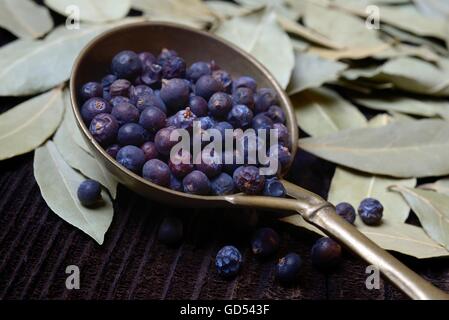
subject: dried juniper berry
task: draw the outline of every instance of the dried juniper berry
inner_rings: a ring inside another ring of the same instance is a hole
[[[144,143],[149,140],[149,134],[147,130],[140,125],[136,123],[126,123],[118,129],[117,140],[118,144],[123,146],[128,145],[140,146]]]
[[[166,127],[161,129],[157,132],[155,137],[154,140],[156,147],[159,153],[163,155],[168,156],[170,153],[171,148],[178,143],[178,141],[174,141],[170,139],[170,136],[174,130],[178,130],[177,129],[176,127],[173,127],[169,126],[171,127]]]
[[[183,237],[183,225],[182,221],[178,218],[173,216],[169,216],[164,218],[159,227],[158,234],[158,240],[164,244],[170,246],[176,245],[180,243]]]
[[[222,170],[221,157],[218,153],[207,149],[205,149],[200,153],[198,154],[195,163],[195,168],[200,171],[204,173],[208,178],[212,178],[220,174]]]
[[[211,190],[210,182],[207,176],[203,172],[195,170],[184,177],[183,182],[183,188],[184,192],[191,194],[202,195],[206,195],[210,194]]]
[[[112,83],[109,89],[109,94],[110,92],[111,97],[118,96],[123,96],[127,97],[129,95],[129,91],[132,83],[125,79],[118,79]]]
[[[178,128],[184,129],[189,131],[190,132],[192,131],[193,127],[193,123],[197,118],[195,114],[191,111],[189,107],[188,106],[185,110],[181,110],[176,113],[174,121]]]
[[[212,72],[212,77],[216,79],[221,85],[223,89],[224,92],[230,93],[232,89],[232,79],[231,75],[227,72],[223,70],[216,70]]]
[[[185,150],[182,153],[181,150],[179,152],[171,156],[168,163],[170,169],[172,173],[176,178],[181,179],[194,170],[194,166],[192,160],[192,158],[191,153]]]
[[[212,117],[206,116],[195,119],[200,122],[200,127],[202,130],[206,130],[212,128],[217,124],[215,120]]]
[[[152,53],[148,52],[141,52],[137,54],[142,64],[144,70],[147,66],[153,65],[152,64],[156,63],[156,58]]]
[[[238,78],[233,82],[233,91],[234,91],[239,88],[244,87],[251,89],[254,92],[256,92],[257,88],[257,82],[251,77],[247,76],[243,76]]]
[[[168,80],[163,80],[162,87],[160,91],[160,96],[163,101],[168,108],[173,111],[177,111],[184,107],[188,104],[190,90],[188,84],[182,79],[175,78]]]
[[[118,152],[116,159],[118,163],[119,163],[129,170],[137,173],[141,173],[142,168],[145,162],[145,156],[143,151],[139,148],[135,146],[130,145],[121,148]]]
[[[153,89],[146,85],[141,85],[143,84],[133,86],[135,85],[130,86],[128,96],[131,102],[132,101],[134,104],[136,100],[137,102],[138,97],[144,94],[152,95],[153,93]]]
[[[276,131],[278,135],[278,142],[279,144],[288,148],[290,148],[291,143],[290,141],[290,137],[288,129],[284,124],[278,123],[274,123],[273,125],[273,129],[276,130]]]
[[[234,105],[238,105],[241,104],[246,106],[252,110],[254,109],[254,94],[252,90],[248,88],[244,87],[240,87],[233,91],[233,92],[232,96]]]
[[[292,158],[292,156],[288,148],[281,145],[274,145],[270,147],[269,152],[269,156],[278,159],[281,169],[283,169],[287,167],[290,163]]]
[[[100,83],[96,82],[88,82],[82,86],[80,93],[80,95],[83,101],[96,97],[102,97],[103,93],[103,87]]]
[[[302,263],[302,259],[298,254],[294,253],[290,253],[280,259],[277,264],[275,273],[277,280],[281,283],[285,285],[293,284],[293,283],[297,282],[300,274]]]
[[[244,129],[248,128],[251,124],[253,119],[253,113],[250,108],[249,109],[246,105],[240,104],[238,104],[233,106],[230,112],[228,113],[227,120],[234,128],[240,128]]]
[[[234,183],[238,190],[247,194],[252,195],[259,194],[263,191],[265,183],[265,177],[259,173],[259,168],[252,166],[241,166],[234,171],[233,177]]]
[[[233,125],[228,122],[224,121],[223,121],[216,123],[213,128],[219,131],[223,141],[224,141],[226,133],[226,130],[234,130]]]
[[[141,146],[141,148],[144,153],[146,162],[147,161],[150,161],[149,160],[158,158],[159,154],[157,150],[154,142],[148,141]]]
[[[276,92],[273,89],[269,88],[261,88],[256,92],[255,97],[255,112],[257,113],[266,112],[271,106],[276,105],[278,104],[278,100]]]
[[[194,82],[196,82],[201,76],[206,75],[211,75],[211,69],[208,63],[201,61],[199,61],[194,63],[187,69],[186,78]]]
[[[116,107],[118,105],[122,103],[130,103],[130,99],[128,97],[118,96],[113,96],[109,101],[112,107]]]
[[[267,196],[276,197],[285,197],[286,193],[285,187],[284,186],[281,181],[277,178],[270,178],[266,180],[263,194]]]
[[[166,114],[159,109],[155,107],[147,107],[141,112],[139,120],[139,124],[149,132],[154,133],[155,133],[166,125]]]
[[[166,187],[170,186],[170,169],[166,163],[158,159],[152,159],[145,162],[142,170],[142,174],[143,178],[158,185]]]
[[[185,60],[179,57],[173,57],[171,58],[166,60],[162,66],[162,76],[164,79],[183,78],[185,77],[186,73],[186,65]]]
[[[101,86],[102,84],[103,89],[109,89],[110,85],[116,80],[117,80],[117,76],[113,74],[109,74],[104,77],[103,77],[101,81]]]
[[[178,56],[177,52],[175,50],[171,50],[166,48],[163,48],[161,52],[158,56],[157,59],[157,63],[162,66],[168,60]]]
[[[272,255],[276,253],[279,248],[280,242],[280,238],[277,232],[271,228],[261,228],[256,231],[253,236],[251,242],[251,248],[253,253],[257,256],[263,257],[267,257]]]
[[[111,114],[115,117],[118,122],[120,126],[127,123],[134,123],[138,121],[139,117],[139,111],[135,106],[131,104],[126,102],[123,102],[113,107]]]
[[[77,190],[77,195],[79,200],[82,205],[86,207],[90,207],[98,203],[101,199],[101,188],[100,183],[94,180],[88,179],[82,182],[79,186]]]
[[[199,117],[207,116],[208,112],[208,105],[207,101],[203,98],[199,96],[192,95],[189,97],[189,101],[188,106],[195,115]]]
[[[170,177],[170,186],[169,186],[171,190],[177,191],[179,192],[183,192],[183,187],[182,182],[178,179],[172,174]]]
[[[337,214],[348,222],[352,224],[354,224],[354,222],[356,218],[356,213],[354,208],[351,204],[344,202],[340,202],[342,203],[337,204],[336,208],[336,212]]]
[[[200,77],[196,83],[195,86],[195,95],[200,96],[207,100],[208,101],[211,96],[215,93],[220,92],[224,90],[222,84],[210,75],[205,75],[201,77]]]
[[[276,105],[271,105],[273,106],[270,106],[265,114],[268,117],[275,123],[278,123],[285,124],[286,120],[286,117],[284,111],[280,107]]]
[[[234,183],[232,178],[229,174],[225,173],[222,172],[216,177],[211,180],[211,186],[212,194],[215,195],[226,195],[233,194],[234,192]]]
[[[152,64],[145,69],[143,73],[140,77],[140,81],[144,84],[149,86],[154,89],[159,88],[160,88],[161,84],[162,76],[162,68],[160,65],[156,64]]]
[[[216,256],[215,263],[218,274],[225,278],[230,278],[235,277],[238,273],[241,267],[243,261],[242,256],[238,249],[233,246],[225,246],[219,250]]]
[[[95,98],[91,98],[84,103],[81,108],[81,115],[86,124],[89,124],[96,115],[103,113],[109,113],[113,110],[111,106],[106,100],[102,98],[94,97]]]
[[[382,205],[377,199],[371,198],[365,198],[360,204],[358,208],[358,213],[363,222],[368,225],[380,225],[383,214],[384,209]]]
[[[318,239],[311,249],[311,257],[312,263],[314,267],[323,271],[328,271],[333,268],[334,268],[340,263],[342,250],[340,245],[335,241],[327,237],[322,238]]]
[[[138,55],[134,52],[129,50],[125,50],[120,52],[113,57],[111,68],[113,72],[118,78],[122,78],[131,80],[138,76],[142,70],[142,63]]]
[[[145,108],[150,107],[155,107],[159,109],[166,114],[167,114],[167,109],[164,102],[162,100],[158,95],[154,94],[142,94],[134,101],[130,101],[140,110],[138,111],[143,111]]]
[[[95,116],[92,120],[90,124],[89,129],[91,133],[94,138],[99,144],[103,146],[107,146],[111,144],[115,141],[119,127],[118,123],[114,116],[110,114],[106,113],[102,113]]]
[[[266,133],[268,137],[269,131],[269,130],[273,129],[273,121],[269,118],[263,114],[259,114],[255,116],[254,117],[252,121],[252,128],[257,131],[260,130],[266,130]]]
[[[225,118],[230,111],[231,111],[232,107],[233,104],[232,99],[227,93],[221,92],[217,92],[211,96],[209,102],[208,101],[208,106],[210,114],[216,118]]]
[[[118,151],[120,148],[121,147],[117,144],[112,144],[114,145],[110,145],[106,150],[106,151],[111,157],[115,159],[117,155]]]

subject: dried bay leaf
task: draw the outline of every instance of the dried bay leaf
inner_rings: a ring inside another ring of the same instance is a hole
[[[421,259],[449,256],[449,251],[447,250],[429,237],[422,228],[403,223],[391,223],[386,222],[379,226],[370,227],[356,220],[356,228],[378,245],[384,249],[398,252]]]
[[[444,178],[432,183],[421,185],[418,187],[420,188],[428,190],[432,190],[442,194],[448,195],[449,197],[449,178]]]
[[[131,0],[56,0],[44,0],[44,3],[49,7],[60,14],[66,16],[68,16],[73,13],[67,9],[71,6],[76,6],[79,10],[79,17],[81,21],[94,22],[106,22],[121,19],[127,15],[131,7]]]
[[[362,200],[369,197],[374,198],[380,201],[384,207],[384,213],[383,220],[390,222],[405,222],[409,214],[410,208],[400,195],[394,192],[388,190],[388,187],[395,184],[413,188],[416,184],[417,180],[413,178],[411,179],[397,179],[381,176],[375,176],[347,169],[338,166],[332,180],[327,200],[336,205],[341,202],[347,202],[357,208]]]
[[[145,16],[149,17],[152,20],[177,22],[189,25],[202,28],[209,23],[214,23],[217,17],[208,7],[205,3],[200,0],[166,0],[162,1],[158,0],[132,0],[132,7],[143,12]]]
[[[56,146],[62,156],[69,165],[73,168],[80,171],[84,175],[87,177],[97,181],[103,185],[110,193],[113,199],[115,199],[118,182],[95,158],[86,152],[80,147],[76,143],[70,133],[70,124],[67,123],[67,117],[65,117],[62,124],[58,129],[53,139]]]
[[[312,30],[311,30],[296,22],[287,18],[278,15],[278,21],[280,25],[285,31],[308,41],[324,47],[338,50],[339,49],[343,49],[343,46],[342,46],[328,38]]]
[[[69,76],[74,60],[81,49],[94,37],[107,28],[104,26],[83,26],[77,30],[69,30],[62,26],[53,31],[45,40],[17,40],[1,48],[0,49],[0,81],[2,84],[0,87],[0,96],[16,96],[33,94],[47,90],[67,80]]]
[[[29,0],[2,0],[0,3],[0,27],[4,28],[20,38],[31,39],[41,37],[53,28],[53,21],[49,11],[46,7],[38,5],[33,1]]]
[[[424,15],[430,18],[447,19],[449,16],[449,2],[445,0],[413,0],[419,12],[420,12]]]
[[[319,33],[336,42],[345,48],[368,48],[372,47],[377,48],[385,44],[379,37],[379,33],[374,29],[368,29],[365,24],[365,21],[343,11],[333,10],[320,5],[314,5],[310,3],[307,7],[303,19],[306,26]]]
[[[341,62],[324,59],[314,54],[303,52],[295,52],[295,65],[287,91],[291,95],[310,88],[319,87],[323,84],[338,79],[340,75],[347,67],[347,65]]]
[[[216,34],[235,44],[255,57],[273,74],[281,86],[285,88],[289,82],[294,65],[294,52],[291,41],[282,28],[278,25],[276,15],[273,11],[265,11],[258,12],[242,17],[236,17],[221,24],[216,31]]]
[[[366,47],[352,48],[340,50],[331,50],[314,46],[309,49],[309,52],[316,54],[323,58],[332,60],[351,59],[355,60],[362,59],[369,57],[375,56],[382,53],[390,48],[390,44],[386,43],[379,44],[381,45],[370,47]]]
[[[402,57],[412,57],[419,58],[426,61],[434,63],[438,63],[440,61],[440,57],[426,46],[425,45],[417,46],[408,45],[408,44],[399,43],[385,50],[377,52],[373,54],[373,58],[378,59],[388,59]]]
[[[14,107],[8,111],[0,115],[0,160],[6,159],[29,152],[39,146],[52,135],[59,125],[63,117],[64,109],[61,88],[57,88],[50,91],[30,99]]]
[[[354,106],[342,98],[336,93],[328,89],[320,88],[319,89],[309,90],[302,92],[291,97],[293,105],[295,109],[296,118],[299,126],[311,136],[324,136],[344,129],[365,127],[367,122],[363,114]]]
[[[409,188],[402,186],[393,186],[391,189],[401,194],[416,214],[421,224],[428,235],[447,249],[449,249],[449,196],[432,191],[424,190],[416,188]]]
[[[104,236],[112,221],[113,215],[113,208],[112,203],[108,196],[104,191],[102,192],[103,204],[96,208],[87,208],[82,206],[79,202],[77,196],[77,189],[80,183],[86,179],[83,176],[68,165],[61,156],[53,142],[49,141],[43,146],[39,148],[35,151],[34,166],[34,174],[44,199],[49,207],[59,216],[63,219],[81,230],[93,238],[100,244],[103,244]]]
[[[372,97],[359,97],[352,99],[357,103],[365,107],[377,110],[382,110],[398,112],[414,115],[428,117],[440,117],[449,121],[449,103],[446,101],[419,100],[407,97],[393,96],[383,96],[382,98]]]
[[[205,1],[206,6],[217,16],[218,16],[222,19],[227,19],[232,18],[238,16],[243,16],[254,12],[263,9],[264,5],[257,4],[253,6],[242,6],[235,4],[231,2],[217,0]]]
[[[344,130],[327,136],[299,139],[299,147],[317,156],[338,164],[366,172],[397,177],[418,177],[439,176],[449,174],[449,129],[449,122],[436,119],[425,119],[427,120],[407,121],[394,123],[378,128],[364,128]]]
[[[83,150],[91,155],[93,154],[86,142],[82,137],[81,132],[76,123],[71,104],[70,97],[70,93],[68,87],[63,93],[64,104],[65,106],[64,120],[64,124],[70,135],[77,145],[83,149]]]

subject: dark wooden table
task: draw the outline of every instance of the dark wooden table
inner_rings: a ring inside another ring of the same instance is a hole
[[[309,257],[310,248],[318,237],[303,230],[277,222],[275,214],[250,210],[210,210],[174,208],[140,198],[123,187],[119,188],[112,225],[106,236],[103,246],[99,246],[90,237],[62,220],[48,208],[41,196],[33,174],[33,152],[10,160],[0,162],[0,299],[389,299],[405,299],[404,295],[387,282],[382,282],[379,290],[366,290],[366,263],[346,252],[341,267],[331,274],[323,274],[313,269]],[[335,166],[305,153],[299,153],[289,179],[325,197]],[[264,261],[258,261],[250,254],[249,241],[252,230],[257,226],[272,226],[282,235],[282,245],[277,257]],[[226,244],[234,244],[241,249],[245,261],[243,270],[234,281],[225,281],[217,276],[214,266],[214,257],[219,248]],[[304,264],[301,279],[297,285],[287,288],[281,287],[275,282],[273,273],[276,259],[291,250],[303,256]],[[396,255],[404,262],[439,287],[449,292],[449,259],[437,259],[421,261],[401,255]],[[167,214],[177,214],[185,221],[185,240],[179,247],[169,248],[157,242],[156,233],[161,220]],[[67,290],[65,286],[66,275],[65,270],[68,265],[79,266],[81,274],[81,286],[79,290]],[[26,98],[0,98],[0,112],[5,111]],[[0,29],[0,46],[15,39],[12,35]],[[54,14],[55,20],[61,22],[61,18]]]

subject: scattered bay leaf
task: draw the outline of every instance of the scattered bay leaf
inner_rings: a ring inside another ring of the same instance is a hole
[[[437,100],[432,101],[430,100],[415,99],[406,97],[396,96],[388,96],[384,95],[381,97],[360,97],[354,98],[355,102],[365,107],[377,110],[381,110],[392,111],[427,117],[434,117],[438,116],[443,118],[449,120],[449,104],[447,101]]]
[[[291,97],[293,105],[295,109],[296,118],[299,126],[311,136],[324,136],[331,133],[337,132],[344,129],[365,127],[367,122],[363,114],[357,108],[347,101],[331,90],[323,88],[309,90],[299,93]]]
[[[53,21],[49,11],[46,7],[38,5],[33,1],[29,0],[2,0],[0,3],[0,27],[4,28],[20,38],[24,38],[31,39],[41,37],[53,28]]]
[[[79,17],[81,21],[94,22],[106,22],[120,19],[126,16],[131,7],[131,0],[53,0],[44,0],[44,3],[49,7],[60,14],[66,16],[73,14],[73,13],[70,9],[72,5],[79,9]]]
[[[378,128],[364,128],[344,130],[324,137],[312,137],[299,140],[299,147],[317,156],[329,161],[366,172],[397,177],[418,177],[439,176],[449,174],[449,142],[449,122],[436,119],[426,119],[422,120],[397,122]]]
[[[251,54],[267,67],[275,77],[284,89],[289,82],[294,65],[294,51],[290,40],[288,36],[278,24],[275,12],[263,10],[265,11],[258,12],[242,17],[236,17],[221,24],[216,31],[216,34],[235,44]]]
[[[115,199],[118,182],[94,157],[89,154],[76,144],[70,132],[70,124],[67,123],[68,119],[66,116],[58,129],[53,139],[56,146],[62,156],[71,167],[78,170],[87,177],[97,181],[103,185],[110,193],[113,199]]]
[[[208,8],[217,16],[218,16],[222,19],[227,19],[232,18],[238,16],[243,16],[247,15],[264,8],[264,5],[256,4],[253,6],[241,6],[231,2],[216,0],[206,1],[205,3]]]
[[[333,49],[343,49],[343,46],[342,46],[328,38],[314,31],[309,29],[298,23],[282,16],[278,16],[278,21],[281,27],[287,32],[294,35],[313,43],[325,47]]]
[[[415,188],[409,188],[402,186],[397,186],[397,185],[391,188],[393,190],[400,193],[405,199],[417,216],[426,233],[433,239],[448,249],[449,249],[449,196],[432,191]]]
[[[444,178],[432,183],[421,185],[418,187],[420,188],[428,190],[432,190],[442,194],[448,195],[449,197],[449,178]]]
[[[0,160],[7,159],[22,154],[26,153],[36,148],[52,135],[59,125],[63,116],[64,110],[61,87],[50,91],[30,99],[14,107],[8,111],[0,115]]]
[[[104,235],[110,226],[113,216],[113,208],[112,203],[107,194],[103,190],[102,195],[103,201],[102,205],[95,208],[86,208],[81,205],[77,197],[77,189],[81,182],[85,180],[83,176],[68,165],[63,158],[52,141],[48,141],[47,143],[35,151],[34,166],[34,174],[42,195],[47,204],[56,214],[69,223],[80,229],[101,244],[103,243]]]
[[[419,12],[420,12],[424,15],[430,18],[445,19],[449,18],[449,2],[445,0],[413,0]]]
[[[362,200],[369,197],[374,198],[380,201],[384,207],[384,212],[383,221],[404,223],[409,214],[410,208],[404,200],[399,194],[388,190],[388,187],[394,184],[413,188],[416,184],[417,180],[413,178],[411,179],[397,179],[381,176],[375,176],[347,169],[338,166],[332,180],[327,200],[336,205],[341,202],[348,202],[357,209]]]
[[[324,59],[314,54],[295,51],[295,63],[289,86],[287,90],[290,96],[297,93],[310,88],[319,87],[324,83],[338,79],[340,75],[347,67],[347,65],[341,62]]]
[[[424,45],[419,46],[415,46],[401,43],[388,48],[385,50],[373,53],[373,58],[378,59],[388,59],[402,57],[412,57],[419,58],[426,61],[434,63],[438,63],[440,61],[440,57],[433,51]]]
[[[379,55],[390,48],[390,44],[386,43],[383,43],[377,46],[367,47],[362,47],[352,48],[340,50],[332,50],[313,46],[309,50],[310,53],[316,54],[323,58],[332,60],[351,59],[356,60],[374,56]]]

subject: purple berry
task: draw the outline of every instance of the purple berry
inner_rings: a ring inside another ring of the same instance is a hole
[[[152,95],[153,93],[153,89],[146,85],[135,85],[137,86],[131,86],[129,89],[129,91],[128,95],[130,100],[134,105],[137,100],[138,98],[144,94]]]
[[[194,170],[186,176],[183,180],[183,186],[184,192],[191,194],[202,195],[206,195],[210,194],[211,190],[210,182],[207,176],[203,172],[196,170]]]
[[[241,254],[237,248],[233,246],[226,246],[219,250],[216,256],[215,263],[216,268],[218,273],[223,277],[227,278],[231,278],[236,276],[240,270],[243,259]]]
[[[259,174],[259,168],[252,166],[241,166],[235,170],[233,176],[234,184],[240,191],[245,193],[251,195],[261,194],[264,188],[265,182],[265,177]]]
[[[166,125],[166,114],[159,109],[155,107],[148,107],[144,109],[140,115],[139,122],[140,125],[147,130],[152,133],[155,133]]]
[[[118,130],[117,139],[118,144],[123,146],[128,145],[140,146],[144,143],[149,140],[149,132],[140,125],[136,123],[126,123]]]
[[[266,112],[271,106],[276,105],[278,104],[278,100],[276,92],[273,89],[269,88],[261,88],[256,92],[255,99],[255,112],[257,113]]]
[[[244,87],[240,87],[233,91],[233,92],[232,96],[234,105],[244,105],[248,107],[249,109],[253,110],[254,108],[254,94],[252,90],[248,88]]]
[[[311,258],[313,266],[320,270],[327,271],[330,269],[335,268],[341,261],[341,257],[342,249],[340,245],[332,239],[327,237],[323,237],[318,240],[313,246],[311,250]]]
[[[212,180],[211,181],[211,186],[212,194],[217,195],[226,195],[233,194],[234,192],[234,183],[232,178],[229,174],[225,173],[220,173],[219,175]]]
[[[102,98],[94,97],[95,98],[91,98],[84,103],[81,108],[81,113],[82,117],[85,122],[85,123],[89,124],[96,115],[104,113],[109,113],[113,110],[111,106],[106,100]]]
[[[80,95],[83,101],[96,97],[102,97],[103,93],[103,87],[100,83],[96,82],[89,82],[85,84],[84,84],[81,89]]]
[[[188,68],[186,76],[187,78],[188,79],[194,82],[196,82],[201,76],[205,75],[209,75],[211,74],[211,70],[209,64],[205,62],[200,61],[194,63]]]
[[[163,81],[162,86],[160,93],[160,97],[168,108],[175,111],[179,110],[187,105],[189,100],[189,95],[190,91],[189,87],[186,82],[182,79],[175,78],[173,79]]]
[[[205,149],[197,155],[197,161],[195,161],[195,168],[200,171],[207,175],[208,178],[212,178],[220,174],[222,170],[221,157],[217,152],[210,152]]]
[[[225,118],[230,111],[231,111],[232,107],[233,104],[232,99],[227,93],[221,92],[217,92],[211,96],[209,101],[208,103],[208,107],[211,115],[217,118]]]
[[[170,177],[170,186],[169,186],[171,190],[177,191],[179,192],[183,192],[183,186],[181,181],[179,180],[172,174]]]
[[[273,121],[269,118],[263,114],[259,114],[255,116],[252,121],[252,128],[257,131],[260,130],[266,130],[266,133],[268,137],[269,131],[269,130],[273,129]]]
[[[285,197],[286,195],[286,191],[284,186],[280,180],[276,178],[275,178],[266,179],[263,195],[267,196],[276,197]]]
[[[176,178],[181,179],[194,170],[194,166],[192,162],[192,158],[190,153],[189,152],[184,150],[184,152],[180,152],[170,157],[168,164],[170,169],[172,173]]]
[[[190,96],[188,105],[191,110],[196,116],[201,117],[206,116],[208,113],[208,105],[207,101],[203,98],[199,96],[191,95],[193,96]]]
[[[177,52],[174,50],[170,50],[166,48],[164,48],[158,56],[157,59],[157,63],[162,66],[168,60],[178,56]]]
[[[77,196],[81,204],[86,207],[90,207],[94,205],[100,201],[101,199],[101,187],[99,183],[97,181],[88,179],[88,180],[83,181],[79,186],[77,190]]]
[[[286,120],[286,117],[284,111],[280,107],[276,105],[271,105],[273,106],[270,106],[265,114],[268,117],[275,123],[278,123],[285,124]]]
[[[121,147],[117,144],[114,144],[110,146],[106,149],[106,151],[111,157],[115,159],[117,155],[118,151],[120,148]]]
[[[195,95],[200,96],[207,100],[215,93],[223,91],[224,89],[221,83],[211,76],[209,75],[205,75],[201,77],[200,77],[196,83],[195,86]]]
[[[227,72],[223,70],[216,70],[212,72],[212,77],[218,81],[221,85],[224,91],[228,93],[230,93],[232,88],[232,79],[231,75]]]
[[[236,79],[233,83],[233,91],[234,91],[239,88],[244,87],[251,89],[254,92],[256,92],[257,88],[257,84],[255,80],[252,78],[247,76],[243,76],[241,77]]]
[[[143,178],[158,185],[166,187],[170,186],[170,170],[167,164],[162,161],[158,159],[151,159],[145,163],[142,170],[142,174]]]
[[[145,162],[145,156],[142,150],[135,146],[130,145],[123,147],[118,151],[116,161],[129,170],[135,173],[140,173]]]
[[[227,117],[228,122],[235,128],[241,128],[245,129],[249,127],[251,125],[253,118],[253,112],[245,105],[239,104],[233,106]]]
[[[122,103],[130,103],[130,99],[127,97],[119,96],[115,96],[111,98],[109,102],[110,103],[112,107],[116,107],[118,105]]]
[[[115,141],[119,127],[118,123],[114,116],[110,114],[106,113],[102,113],[95,116],[92,120],[90,124],[89,129],[91,133],[94,138],[100,145],[105,146],[112,144]]]
[[[109,94],[110,92],[111,97],[118,96],[123,96],[127,97],[128,96],[131,85],[131,84],[128,80],[124,79],[118,79],[112,83],[109,89]]]
[[[166,60],[162,66],[162,76],[164,79],[183,78],[185,77],[186,73],[186,65],[185,60],[179,57],[173,57],[171,58]]]
[[[136,98],[135,104],[134,103],[139,110],[142,111],[146,108],[151,107],[155,107],[159,109],[166,114],[167,114],[167,110],[165,104],[160,97],[155,94],[143,94]]]
[[[144,152],[145,158],[146,161],[158,158],[159,155],[154,142],[148,141],[141,146],[142,151]]]
[[[380,225],[383,214],[384,209],[382,205],[377,199],[371,198],[365,198],[360,204],[358,208],[358,212],[363,222],[368,225]]]
[[[142,70],[142,63],[138,56],[135,52],[129,50],[125,50],[120,52],[113,57],[111,68],[114,74],[119,78],[130,79],[134,79]]]
[[[302,259],[298,254],[294,253],[289,253],[278,261],[276,268],[276,277],[278,281],[284,284],[290,284],[295,283],[298,279],[300,272],[302,264]]]
[[[162,68],[160,65],[156,64],[152,64],[146,68],[140,78],[140,81],[144,84],[149,86],[154,89],[159,88],[160,88],[161,84],[162,76]]]
[[[351,224],[354,224],[354,222],[356,218],[356,213],[354,208],[351,204],[344,202],[340,202],[342,203],[337,204],[336,209],[336,213],[341,217]]]
[[[126,102],[122,102],[114,107],[113,108],[111,113],[117,120],[120,126],[121,125],[128,123],[134,123],[138,121],[139,117],[139,111],[135,106],[131,104]]]
[[[251,241],[251,248],[253,253],[257,256],[263,257],[267,257],[273,255],[279,248],[280,242],[280,238],[277,232],[271,228],[261,228],[256,231]]]
[[[174,130],[178,129],[174,127],[167,127],[159,130],[156,134],[154,141],[157,149],[160,154],[167,156],[169,155],[172,147],[178,143],[178,141],[172,141],[170,140],[170,136]]]
[[[174,121],[178,128],[184,129],[189,131],[190,132],[192,131],[193,127],[193,122],[197,119],[195,114],[189,109],[191,108],[186,108],[185,110],[181,110],[176,113]]]

